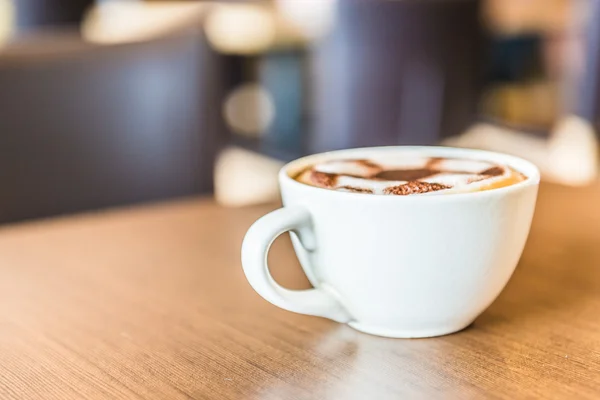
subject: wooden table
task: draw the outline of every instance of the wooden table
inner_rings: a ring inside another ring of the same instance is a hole
[[[0,229],[0,399],[95,399],[118,398],[147,399],[287,399],[526,398],[600,398],[600,186],[580,190],[545,185],[541,191],[534,227],[520,266],[502,296],[470,327],[458,334],[433,339],[405,340],[373,337],[327,320],[288,313],[269,304],[254,293],[243,276],[239,259],[240,242],[250,223],[271,208],[223,209],[208,200],[193,200],[8,226]],[[286,238],[277,240],[270,258],[276,280],[292,288],[308,287]]]

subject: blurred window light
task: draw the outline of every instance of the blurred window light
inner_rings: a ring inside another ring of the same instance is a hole
[[[584,16],[580,12],[579,14],[574,6],[579,1],[567,0],[488,0],[484,2],[484,16],[489,24],[495,31],[507,34],[512,34],[522,32],[551,32],[560,31],[575,23],[579,23],[578,19]]]
[[[10,39],[14,30],[15,20],[15,14],[13,5],[12,0],[0,0],[0,47]]]
[[[218,157],[215,166],[214,177],[215,199],[222,205],[233,207],[245,206],[278,201],[279,193],[277,175],[284,163],[255,152],[236,147],[226,148]]]
[[[549,154],[548,159],[549,174],[554,181],[568,185],[587,185],[596,180],[598,175],[598,143],[595,130],[588,121],[576,116],[569,115],[558,122],[552,133],[547,146]]]
[[[207,37],[212,46],[223,53],[246,54],[252,54],[266,50],[275,42],[276,24],[275,17],[270,9],[258,5],[242,4],[216,5],[207,16],[205,27]]]
[[[262,86],[256,83],[247,83],[240,86],[231,92],[224,103],[223,112],[228,127],[234,132],[242,135],[256,138],[265,133],[273,122],[276,113],[275,106],[272,95]]]
[[[461,135],[446,139],[442,144],[447,146],[473,148],[488,150],[510,154],[524,158],[536,164],[540,169],[544,180],[561,184],[575,186],[587,185],[597,180],[599,155],[598,143],[594,129],[590,123],[575,115],[567,115],[552,129],[548,138],[527,134],[519,130],[494,124],[480,123],[474,125]]]
[[[146,41],[194,24],[200,25],[201,17],[206,9],[210,4],[201,2],[169,1],[146,2],[135,0],[105,0],[93,7],[87,15],[82,25],[82,35],[86,41],[102,44],[111,44]]]
[[[301,31],[307,39],[315,39],[323,37],[329,31],[333,24],[337,0],[302,1],[294,0],[277,0],[276,3],[278,10],[283,17]]]

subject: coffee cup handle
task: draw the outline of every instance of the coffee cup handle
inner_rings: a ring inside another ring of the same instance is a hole
[[[271,303],[283,309],[297,313],[323,317],[344,323],[350,321],[351,317],[333,293],[324,285],[319,285],[313,289],[303,290],[289,290],[277,284],[270,274],[267,263],[267,255],[271,245],[278,236],[288,231],[293,231],[298,237],[303,247],[308,251],[314,251],[316,247],[316,242],[310,213],[306,209],[299,207],[284,207],[265,215],[253,224],[246,234],[242,246],[242,263],[244,272],[250,284],[258,294]]]

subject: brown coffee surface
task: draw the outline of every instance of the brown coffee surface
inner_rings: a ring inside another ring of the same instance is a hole
[[[332,190],[369,194],[392,195],[404,196],[408,195],[449,194],[496,189],[518,183],[526,179],[524,175],[508,166],[480,160],[414,156],[407,157],[387,155],[376,159],[342,159],[330,160],[315,164],[303,170],[293,178],[305,184]]]

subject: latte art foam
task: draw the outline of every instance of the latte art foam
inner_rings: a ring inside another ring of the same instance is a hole
[[[397,156],[388,155],[373,159],[345,159],[331,160],[316,164],[303,170],[293,178],[302,183],[323,188],[340,191],[384,195],[427,195],[461,193],[494,189],[514,184],[524,180],[525,176],[507,166],[484,161],[468,159],[438,158],[415,156]]]

